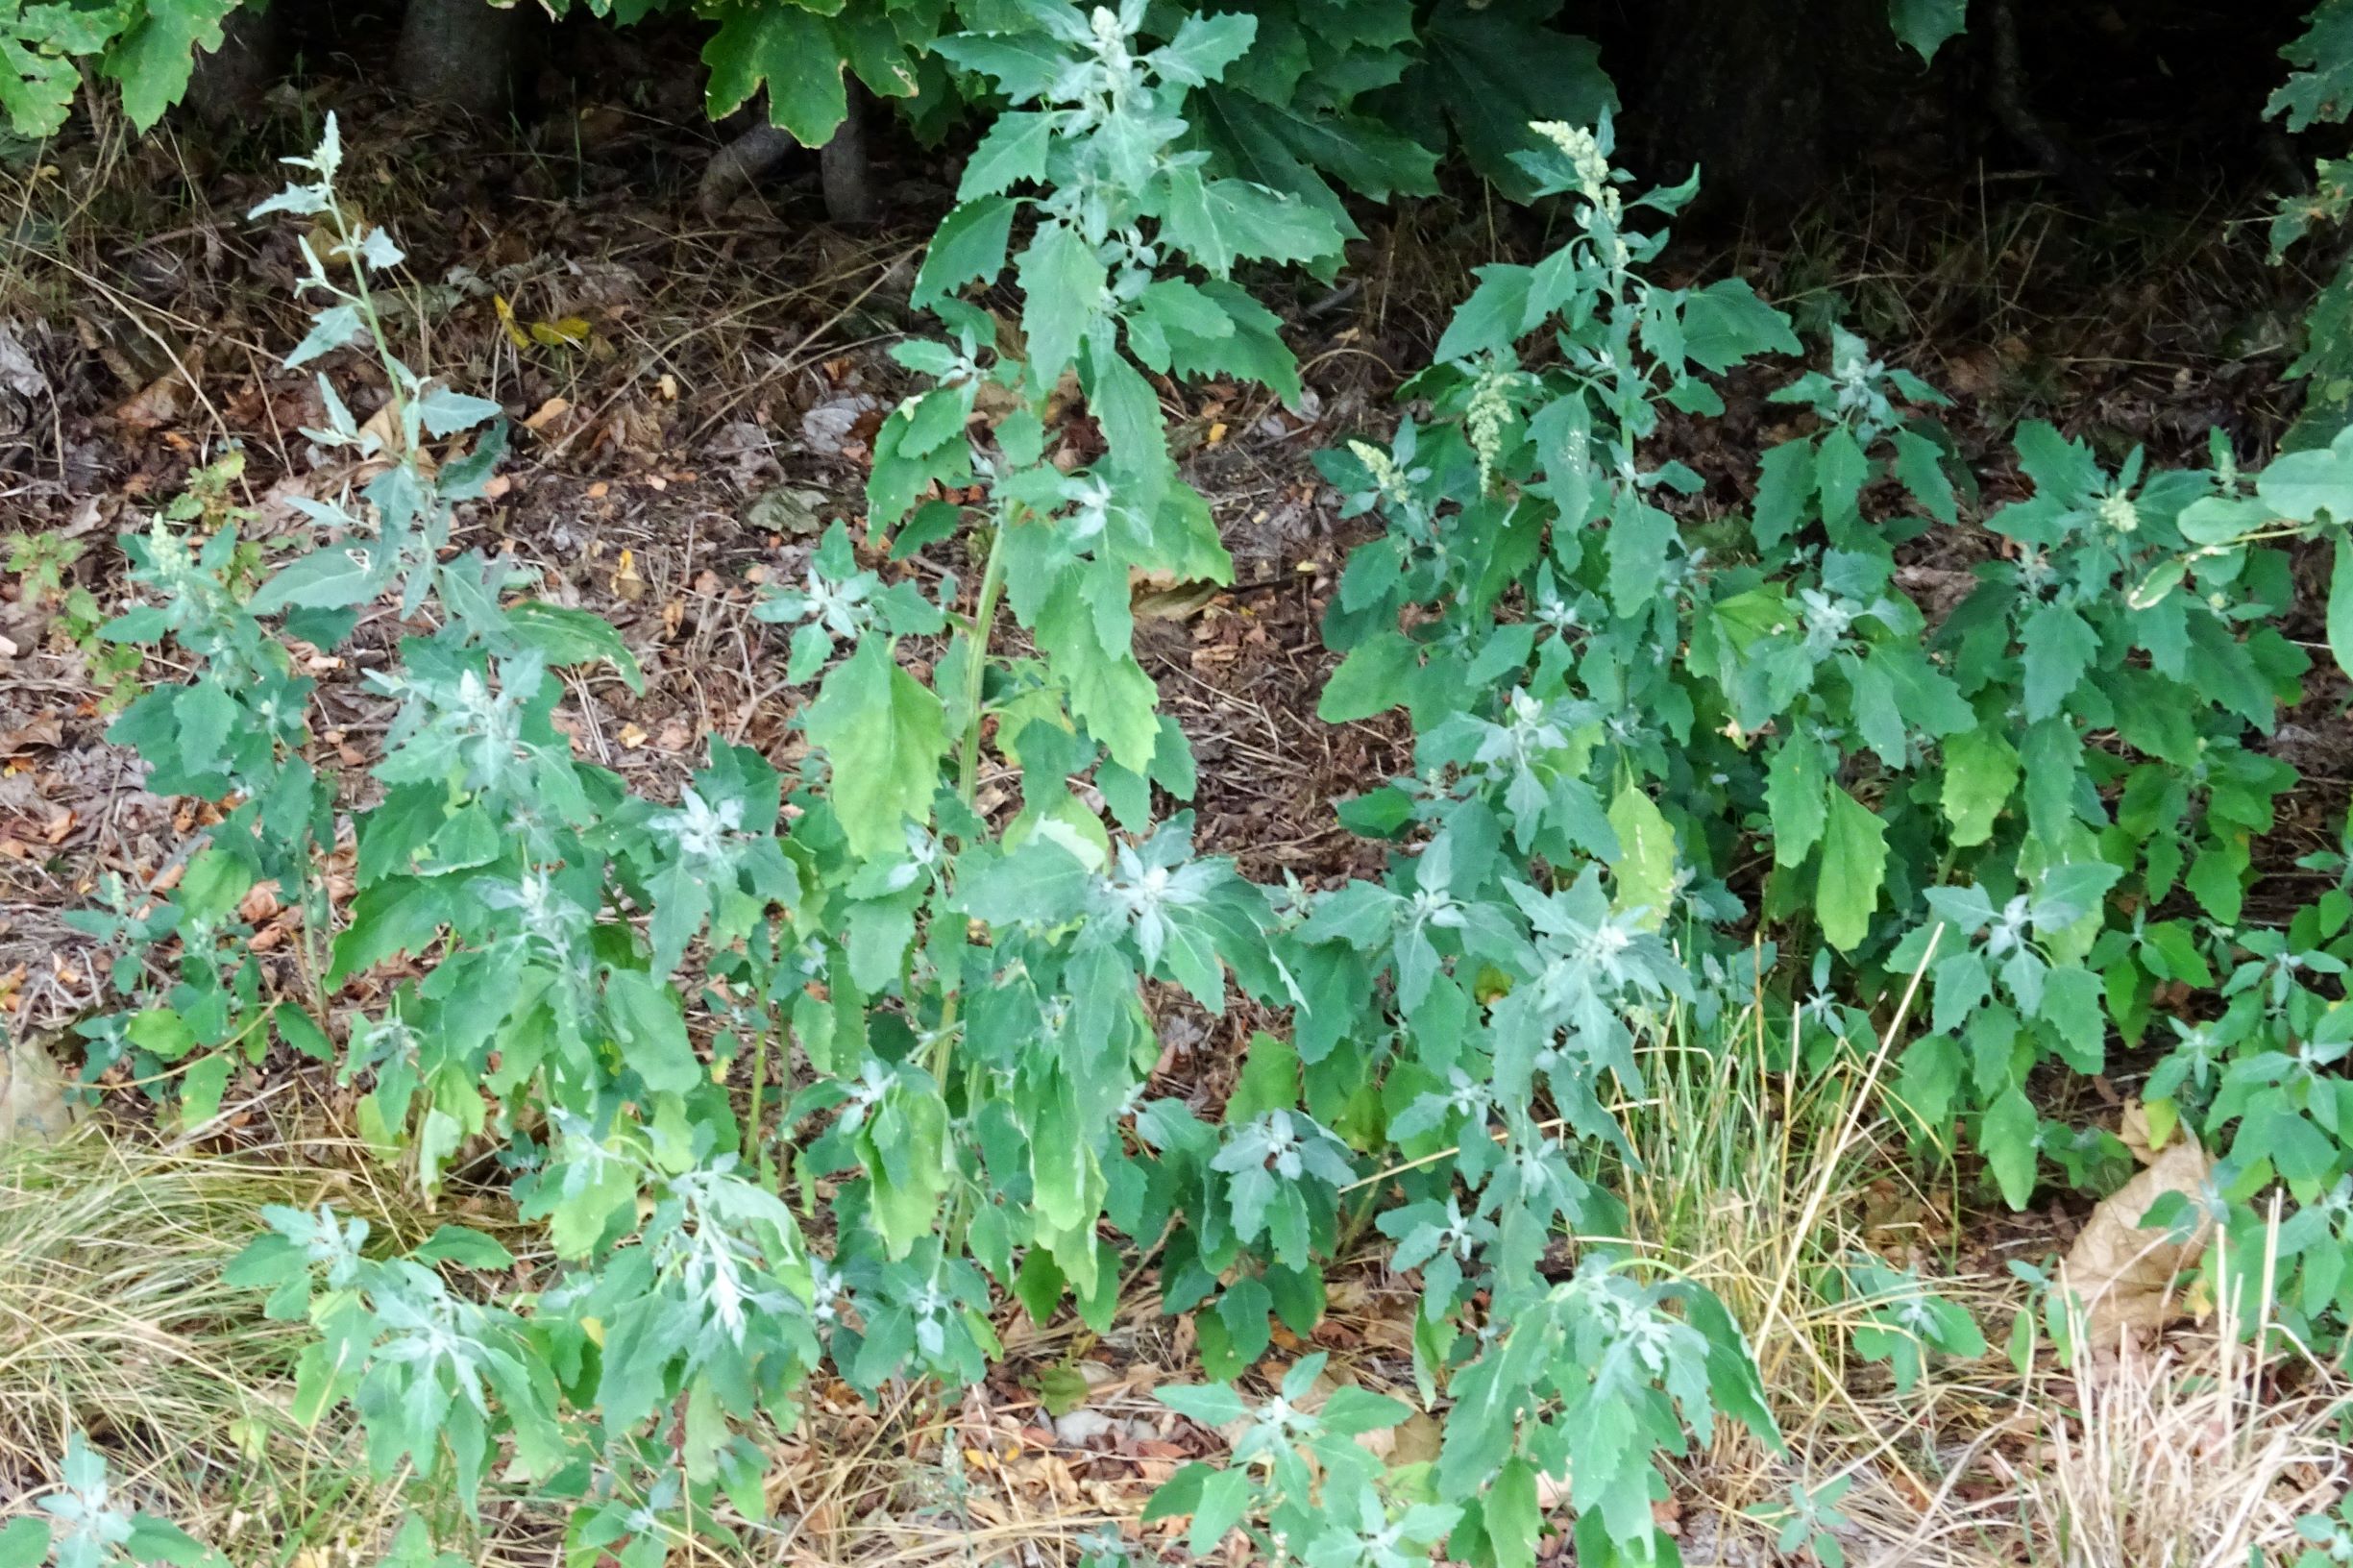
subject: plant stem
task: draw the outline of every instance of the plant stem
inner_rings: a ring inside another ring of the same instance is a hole
[[[967,716],[959,761],[959,795],[968,807],[975,802],[982,723],[982,696],[988,650],[994,618],[1003,588],[1003,527],[993,531],[968,636],[964,698]],[[933,1077],[945,1092],[945,1071],[951,1050],[960,999],[952,975],[943,1001],[938,1039],[929,1066]]]
[[[763,1134],[763,1115],[768,1041],[768,1030],[762,1029],[752,1040],[747,1139],[748,1153],[752,1155],[759,1169],[762,1185],[772,1191],[775,1188],[774,1173]]]
[[[969,636],[965,696],[967,722],[960,758],[959,792],[968,806],[975,802],[982,723],[982,695],[987,657],[993,625],[1003,586],[1003,527],[993,531]]]

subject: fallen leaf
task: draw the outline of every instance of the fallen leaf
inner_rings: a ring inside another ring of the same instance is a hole
[[[186,409],[190,402],[188,384],[176,369],[153,380],[115,410],[115,419],[134,429],[156,429],[177,421]]]
[[[42,715],[14,729],[0,732],[0,756],[10,755],[36,748],[55,747],[62,744],[61,726],[58,718],[53,715]]]
[[[573,408],[571,401],[555,395],[547,399],[536,410],[522,421],[523,427],[536,434],[542,433]]]
[[[621,553],[619,562],[609,580],[609,587],[617,597],[633,601],[645,596],[648,585],[637,570],[632,550],[625,548]]]
[[[2201,1207],[2201,1193],[2213,1168],[2209,1156],[2184,1132],[2162,1148],[2151,1152],[2145,1141],[2134,1151],[2145,1166],[2095,1209],[2075,1239],[2062,1269],[2066,1285],[2085,1305],[2087,1336],[2095,1345],[2112,1342],[2127,1328],[2156,1329],[2191,1313],[2192,1305],[2176,1287],[2177,1277],[2200,1258],[2213,1229]],[[2166,1227],[2141,1229],[2141,1221],[2162,1196],[2182,1193],[2196,1218],[2190,1235],[2181,1237]],[[2125,1132],[2145,1138],[2145,1115],[2135,1121],[2137,1106],[2127,1109]]]
[[[619,734],[620,743],[625,749],[635,749],[643,747],[649,740],[649,732],[633,722],[624,723]]]

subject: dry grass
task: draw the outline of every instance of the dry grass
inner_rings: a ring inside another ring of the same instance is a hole
[[[224,1285],[221,1268],[258,1233],[261,1206],[332,1203],[388,1233],[416,1239],[432,1227],[407,1201],[340,1161],[338,1147],[287,1145],[264,1157],[216,1158],[169,1152],[91,1130],[54,1144],[17,1143],[0,1151],[0,1512],[50,1483],[69,1428],[86,1431],[143,1508],[174,1519],[243,1563],[343,1560],[374,1560],[404,1515],[399,1488],[369,1478],[354,1433],[337,1418],[306,1429],[288,1415],[294,1362],[311,1336],[306,1324],[265,1320],[257,1294]]]
[[[1970,1456],[1954,1436],[1990,1421],[1996,1399],[1969,1366],[1937,1366],[1908,1394],[1897,1395],[1885,1371],[1855,1357],[1851,1337],[1871,1305],[1839,1286],[1843,1264],[1863,1258],[1919,1268],[1930,1288],[1990,1321],[2003,1311],[2004,1291],[1993,1281],[1957,1275],[1939,1255],[1949,1237],[1949,1202],[1913,1183],[1877,1089],[1898,1044],[1898,1029],[1842,1051],[1821,1071],[1771,1068],[1773,1035],[1794,1036],[1796,1019],[1771,1017],[1759,1005],[1707,1034],[1679,1027],[1655,1045],[1645,1064],[1648,1096],[1624,1118],[1636,1162],[1612,1177],[1628,1206],[1630,1238],[1668,1268],[1716,1292],[1747,1333],[1788,1449],[1777,1455],[1730,1427],[1688,1470],[1683,1528],[1687,1561],[1769,1563],[1773,1531],[1743,1510],[1842,1478],[1851,1486],[1838,1506],[1851,1523],[1837,1532],[1851,1561],[1977,1567],[1990,1561],[1975,1532],[1936,1517]]]
[[[2250,1323],[2229,1305],[2218,1311],[2209,1332],[2173,1337],[2156,1347],[2085,1353],[2072,1374],[2053,1374],[2028,1390],[2023,1406],[2042,1426],[2043,1440],[2028,1462],[2011,1467],[2037,1563],[2058,1568],[2239,1568],[2242,1564],[2293,1561],[2301,1546],[2295,1520],[2332,1508],[2353,1479],[2343,1422],[2353,1392],[2338,1364],[2316,1361],[2271,1315],[2276,1217],[2261,1263],[2261,1287]]]

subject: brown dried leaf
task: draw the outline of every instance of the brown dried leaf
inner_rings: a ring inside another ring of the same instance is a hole
[[[2062,1273],[2067,1286],[2085,1305],[2087,1334],[2094,1345],[2113,1342],[2126,1328],[2156,1329],[2189,1313],[2191,1305],[2175,1287],[2177,1276],[2200,1258],[2213,1229],[2197,1206],[2213,1162],[2185,1133],[2162,1149],[2145,1156],[2145,1167],[2096,1207],[2071,1249]],[[2168,1228],[2140,1229],[2141,1220],[2164,1194],[2178,1192],[2190,1199],[2198,1217],[2194,1233],[2178,1241]],[[2137,1106],[2127,1109],[2125,1130],[2131,1142]],[[2137,1125],[2145,1139],[2145,1115]]]

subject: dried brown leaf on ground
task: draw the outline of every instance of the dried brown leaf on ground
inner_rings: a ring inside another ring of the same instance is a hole
[[[52,1139],[69,1132],[75,1115],[64,1096],[65,1077],[41,1038],[26,1035],[0,1042],[0,1144],[16,1139]]]
[[[2146,1113],[2138,1103],[2127,1108],[2120,1136],[2144,1166],[2119,1190],[2096,1205],[2072,1245],[2063,1268],[2066,1285],[2083,1302],[2091,1343],[2109,1346],[2127,1329],[2155,1330],[2191,1313],[2191,1304],[2175,1286],[2180,1274],[2198,1261],[2210,1237],[2213,1224],[2204,1213],[2200,1195],[2212,1170],[2212,1160],[2186,1132],[2177,1130],[2162,1148],[2150,1149]],[[2142,1228],[2146,1214],[2167,1194],[2181,1194],[2195,1218],[2185,1236],[2180,1226]]]

